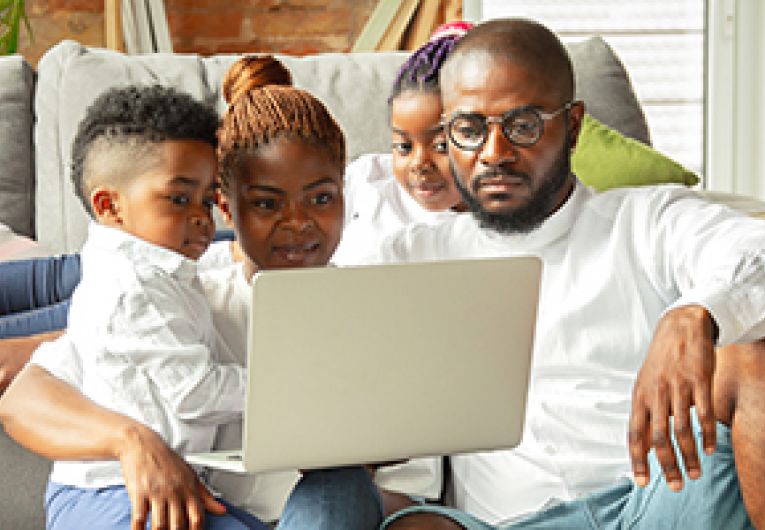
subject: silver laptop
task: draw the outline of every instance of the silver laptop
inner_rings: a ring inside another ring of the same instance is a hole
[[[522,436],[541,270],[538,258],[522,257],[353,267],[267,271],[258,275],[253,283],[248,359],[248,387],[244,417],[242,450],[185,455],[189,463],[233,471],[254,472],[283,469],[305,469],[389,461],[412,457],[449,454],[514,447]]]

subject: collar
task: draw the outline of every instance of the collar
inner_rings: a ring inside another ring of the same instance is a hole
[[[156,267],[169,274],[174,274],[180,279],[191,279],[197,275],[197,269],[195,261],[179,253],[146,241],[122,230],[91,221],[88,228],[88,238],[82,250],[83,255],[94,253],[118,253],[124,256],[134,264],[137,269],[147,266]]]

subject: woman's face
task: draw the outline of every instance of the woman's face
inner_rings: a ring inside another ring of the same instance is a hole
[[[221,198],[221,208],[230,215],[240,245],[248,260],[245,262],[250,274],[256,270],[323,266],[327,264],[340,239],[343,225],[343,167],[331,159],[326,149],[303,141],[286,137],[280,137],[241,158],[237,169],[231,177],[227,191]]]
[[[454,207],[461,202],[461,198],[451,176],[447,153],[447,140],[440,124],[442,109],[440,97],[438,93],[409,90],[403,92],[393,99],[391,106],[391,117],[393,164],[394,175],[398,182],[423,208],[433,211],[444,210]]]

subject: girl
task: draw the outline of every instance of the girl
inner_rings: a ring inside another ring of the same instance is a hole
[[[392,146],[392,153],[363,155],[346,168],[346,225],[340,245],[333,259],[336,264],[354,264],[374,253],[382,239],[408,224],[421,223],[433,224],[464,209],[459,192],[453,183],[446,151],[447,141],[440,122],[442,111],[439,89],[439,77],[440,67],[452,48],[472,25],[464,22],[452,22],[438,28],[429,41],[414,52],[400,68],[389,97]]]

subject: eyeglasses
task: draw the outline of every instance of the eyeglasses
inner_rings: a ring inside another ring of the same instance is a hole
[[[572,108],[575,102],[570,100],[560,108],[552,112],[546,113],[533,106],[525,106],[510,110],[501,116],[488,117],[478,113],[456,113],[446,121],[446,131],[451,142],[460,149],[467,150],[477,150],[481,148],[488,138],[489,123],[500,123],[502,132],[509,142],[518,146],[527,147],[535,144],[541,137],[544,131],[544,121],[549,120]]]

